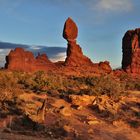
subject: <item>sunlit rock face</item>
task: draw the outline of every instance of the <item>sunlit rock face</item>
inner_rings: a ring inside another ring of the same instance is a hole
[[[123,54],[122,65],[122,69],[129,73],[138,74],[140,74],[140,42],[139,44],[140,40],[140,27],[139,29],[131,30],[127,31],[123,38],[122,47]]]
[[[22,48],[16,48],[15,50],[11,50],[8,56],[6,56],[6,62],[5,67],[10,70],[21,71],[28,72],[32,72],[40,70],[45,70],[45,71],[55,68],[55,65],[51,62],[50,61],[47,57],[46,54],[41,54],[43,55],[38,54],[38,55],[35,59],[33,53],[28,51],[26,51]]]
[[[74,39],[75,41],[78,35],[78,28],[75,22],[70,18],[68,18],[65,23],[63,31],[63,36],[66,40],[71,41],[72,40],[73,41]]]

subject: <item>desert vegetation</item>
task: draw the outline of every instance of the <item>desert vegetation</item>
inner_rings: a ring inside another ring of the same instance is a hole
[[[76,126],[74,127],[73,121],[76,119],[76,121],[80,120],[81,124],[79,125],[85,125],[83,128],[94,126],[92,123],[96,125],[95,126],[101,122],[106,122],[116,126],[123,125],[127,125],[127,127],[135,129],[139,132],[140,120],[140,109],[139,94],[131,94],[131,92],[139,92],[140,88],[140,84],[139,79],[133,78],[124,74],[119,77],[116,77],[111,74],[109,75],[103,75],[99,77],[95,76],[72,76],[60,75],[53,73],[46,73],[42,71],[32,73],[16,72],[12,72],[0,71],[0,122],[4,127],[4,132],[9,133],[19,134],[31,136],[41,136],[42,138],[47,137],[53,139],[63,139],[66,137],[75,137],[75,139],[82,139],[82,133],[76,130]],[[91,116],[95,115],[97,119],[90,118],[86,114],[88,111],[91,112]],[[45,121],[47,125],[44,125],[44,121]],[[44,114],[47,118],[45,120]],[[86,135],[89,136],[88,132]],[[68,117],[71,116],[71,119]],[[70,128],[73,126],[74,128]]]

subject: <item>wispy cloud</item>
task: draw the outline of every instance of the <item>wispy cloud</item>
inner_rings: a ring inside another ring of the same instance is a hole
[[[64,61],[66,57],[66,53],[64,52],[60,53],[59,53],[54,56],[55,57],[53,57],[49,59],[53,62],[61,61]]]
[[[118,11],[116,12],[125,11],[129,11],[133,9],[133,0],[81,0],[77,1],[73,0],[48,0],[45,2],[48,2],[54,4],[59,4],[67,6],[66,5],[70,6],[68,5],[72,4],[76,4],[78,3],[85,6],[86,4],[89,8],[100,11],[106,10],[104,11]],[[45,0],[40,0],[38,1],[42,2]]]
[[[97,10],[102,11],[106,11],[110,12],[113,11],[118,12],[127,11],[125,12],[130,11],[133,9],[133,5],[132,0],[99,0],[93,7]]]

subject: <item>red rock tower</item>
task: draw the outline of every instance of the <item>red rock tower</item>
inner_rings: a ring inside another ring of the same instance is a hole
[[[129,73],[138,74],[140,74],[140,28],[138,29],[127,31],[123,38],[122,47],[123,54],[122,65],[122,69]]]
[[[66,39],[68,41],[67,56],[66,60],[65,61],[65,65],[70,66],[76,66],[91,65],[93,64],[91,60],[87,57],[83,55],[82,49],[80,47],[76,42],[76,39],[78,35],[78,28],[75,22],[70,18],[68,18],[65,23],[63,31],[63,35],[64,39]]]

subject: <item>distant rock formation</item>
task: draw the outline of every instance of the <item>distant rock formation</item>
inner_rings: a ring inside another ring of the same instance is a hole
[[[15,50],[11,50],[8,56],[6,56],[6,62],[5,67],[10,70],[23,71],[28,72],[32,72],[40,70],[46,70],[44,71],[49,70],[55,68],[55,65],[51,62],[50,61],[47,57],[46,54],[41,54],[43,55],[38,54],[38,55],[35,59],[33,53],[28,51],[24,51],[24,49],[22,48],[16,48]]]
[[[78,35],[78,28],[75,22],[69,17],[66,21],[64,25],[63,33],[63,37],[67,40],[69,41],[73,41],[76,40],[76,39]]]
[[[100,62],[99,65],[100,68],[107,73],[109,73],[113,70],[112,69],[108,61],[103,61],[105,62]]]
[[[123,39],[122,46],[123,54],[122,65],[122,69],[129,73],[138,74],[140,74],[140,27],[139,29],[131,30],[127,31],[124,36]]]
[[[84,56],[81,48],[76,42],[76,39],[78,35],[78,29],[76,23],[70,18],[68,18],[65,23],[63,33],[63,37],[68,41],[67,56],[66,60],[65,61],[65,65],[70,66],[78,66],[87,65],[91,65],[93,64],[91,60],[88,57]]]
[[[76,43],[76,41],[78,34],[78,28],[75,22],[70,18],[68,18],[65,23],[63,31],[63,36],[67,41],[68,42],[67,55],[65,62],[60,62],[52,63],[48,58],[46,54],[37,54],[39,55],[35,58],[32,52],[26,51],[22,48],[16,48],[15,50],[11,50],[8,56],[6,56],[6,61],[5,68],[9,70],[19,71],[28,72],[33,72],[42,70],[45,71],[51,71],[59,73],[72,74],[76,74],[81,73],[85,75],[86,73],[87,75],[92,73],[95,74],[95,73],[98,74],[110,73],[112,70],[110,66],[108,61],[97,63],[96,64],[92,62],[89,58],[84,55],[83,54],[81,47]]]

